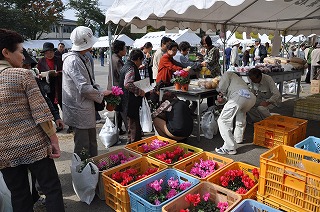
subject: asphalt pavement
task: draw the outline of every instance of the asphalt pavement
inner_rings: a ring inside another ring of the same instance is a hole
[[[90,205],[80,202],[73,189],[70,170],[71,160],[74,145],[73,144],[73,135],[66,132],[66,128],[64,130],[58,133],[62,153],[60,158],[55,160],[56,165],[62,185],[65,207],[66,211],[74,212],[104,211],[108,212],[114,211],[104,203],[106,202],[101,200],[96,196]],[[253,145],[253,125],[247,125],[245,136],[245,141],[241,144],[237,144],[237,155],[226,155],[225,157],[231,158],[235,161],[239,161],[254,165],[259,167],[259,159],[260,155],[268,150],[268,149],[259,146]],[[196,126],[192,136],[190,136],[185,143],[201,148],[205,151],[214,152],[215,147],[221,147],[224,142],[219,134],[212,139],[205,139],[202,133],[200,142],[197,141],[196,136],[198,132],[196,132]],[[99,60],[95,60],[95,73],[96,81],[102,88],[106,88],[107,84],[107,74],[108,72],[107,65],[101,68]],[[283,99],[283,105],[279,108],[275,108],[272,112],[288,116],[292,116],[293,112],[293,106],[294,98],[285,95]],[[311,135],[320,137],[319,126],[319,122],[315,121],[309,121],[307,131],[307,136]],[[305,96],[309,95],[310,85],[302,83],[302,91],[301,96]],[[119,136],[122,143],[110,148],[109,151],[124,147],[126,138],[125,136]],[[98,144],[99,154],[105,153],[108,151],[98,139]],[[97,134],[99,133],[103,123],[97,124]],[[46,211],[43,207],[39,206],[36,211]],[[205,101],[201,106],[201,110],[205,110],[206,106]],[[113,118],[113,113],[108,112],[108,117]],[[148,133],[144,136],[149,136],[153,135],[152,133]],[[101,116],[104,112],[100,112]]]

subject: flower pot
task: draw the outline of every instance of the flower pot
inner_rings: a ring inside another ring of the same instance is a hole
[[[111,104],[107,104],[106,109],[109,111],[114,111],[116,107],[116,105]]]
[[[181,90],[181,84],[179,83],[175,83],[175,89],[177,90]]]
[[[181,85],[181,87],[182,91],[188,91],[189,85],[190,84],[185,84]]]

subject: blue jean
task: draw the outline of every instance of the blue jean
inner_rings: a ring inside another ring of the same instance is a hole
[[[104,66],[104,57],[100,57],[101,62],[101,66]]]

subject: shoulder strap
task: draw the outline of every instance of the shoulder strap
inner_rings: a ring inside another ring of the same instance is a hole
[[[79,57],[81,59],[85,66],[89,76],[91,84],[94,85],[93,82],[93,81],[90,74],[88,67],[87,67],[85,62],[83,58]]]

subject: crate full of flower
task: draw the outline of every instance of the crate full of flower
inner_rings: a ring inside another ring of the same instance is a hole
[[[196,186],[174,200],[162,207],[162,212],[180,212],[207,211],[228,212],[238,204],[241,200],[241,196],[220,186],[218,186],[209,182],[202,182]]]
[[[224,167],[225,166],[232,163],[233,161],[234,160],[219,155],[213,154],[214,153],[204,151],[204,152],[198,154],[174,166],[173,168],[188,174],[202,181],[205,181],[217,171]]]
[[[130,161],[138,158],[142,156],[139,154],[123,148],[122,148],[97,156],[93,157],[89,159],[91,161],[98,167],[99,171],[99,179],[98,184],[96,189],[96,193],[101,200],[105,200],[104,193],[104,186],[102,176],[102,171],[115,167],[119,165],[124,164]]]
[[[202,152],[203,152],[203,150],[199,148],[189,145],[181,143],[177,143],[175,144],[170,146],[153,152],[153,153],[148,154],[148,157],[156,160],[167,165],[167,166],[172,167],[183,161],[192,157]]]
[[[284,145],[280,145],[264,153],[260,157],[260,174],[258,195],[259,199],[258,200],[264,202],[274,202],[272,205],[278,209],[286,210],[290,207],[290,211],[320,212],[320,154]]]
[[[156,212],[161,212],[163,206],[184,193],[195,186],[200,182],[199,180],[174,169],[167,169],[159,173],[128,188],[128,192],[130,197],[131,209],[132,212],[139,212],[143,211]]]
[[[207,181],[218,185],[224,187],[241,195],[242,199],[256,199],[256,196],[258,188],[259,171],[257,167],[245,163],[239,162],[234,162],[215,173],[210,177],[209,177]]]
[[[143,156],[147,156],[147,155],[152,153],[165,147],[168,147],[172,145],[173,144],[177,143],[177,141],[167,138],[160,136],[152,136],[145,139],[126,145],[125,148],[138,153],[142,155]]]
[[[105,171],[102,174],[104,184],[105,198],[106,204],[112,208],[116,211],[130,211],[130,201],[127,189],[130,186],[140,182],[145,179],[167,168],[167,166],[152,159],[144,157],[141,157],[124,164]]]

